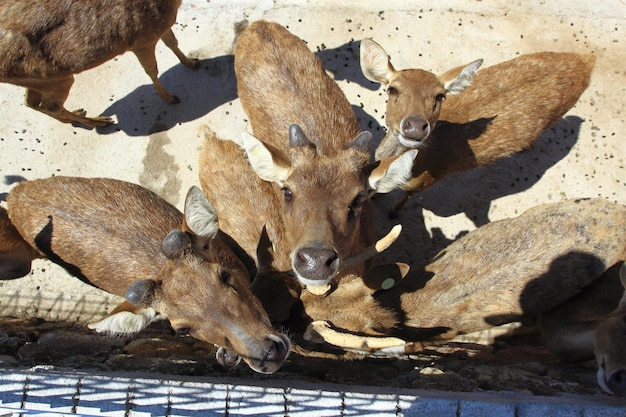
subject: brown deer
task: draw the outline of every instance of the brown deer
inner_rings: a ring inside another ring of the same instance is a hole
[[[396,70],[383,48],[371,39],[362,39],[360,48],[361,66],[364,75],[372,81],[382,83],[386,88],[389,96],[385,116],[388,132],[376,150],[375,157],[379,159],[399,154],[409,149],[420,149],[413,166],[412,179],[402,186],[408,197],[427,188],[451,174],[485,165],[528,148],[538,140],[542,132],[557,122],[571,109],[588,86],[596,56],[587,54],[544,52],[529,54],[477,71],[483,60],[476,61],[466,66],[453,69],[438,77],[431,73],[420,69]],[[403,200],[396,209],[396,213],[404,205]]]
[[[159,38],[175,53],[182,64],[193,69],[197,61],[187,58],[181,51],[171,28],[175,21],[181,0],[151,0],[139,2],[124,0],[85,1],[55,0],[36,2],[25,0],[3,2],[0,6],[0,49],[4,53],[0,65],[0,82],[26,87],[26,105],[65,123],[74,122],[93,127],[113,124],[113,119],[103,116],[87,118],[83,109],[70,112],[63,107],[68,95],[76,74],[99,65],[127,51],[133,52],[152,81],[160,97],[169,103],[178,103],[178,99],[167,91],[159,81],[155,50]]]
[[[272,184],[260,179],[247,162],[245,154],[236,143],[218,138],[213,131],[204,126],[203,131],[205,138],[200,161],[200,176],[203,186],[212,200],[220,217],[220,227],[234,237],[246,252],[252,254],[256,253],[258,268],[257,275],[252,284],[252,291],[260,300],[273,323],[288,321],[295,303],[299,300],[303,285],[296,279],[292,269],[289,254],[284,245],[276,244],[276,240],[284,241],[283,229],[270,230],[266,223],[270,225],[280,224],[281,202],[273,198]],[[355,275],[345,271],[352,271],[356,264],[361,270],[368,259],[383,251],[398,238],[401,228],[397,224],[388,234],[373,244],[346,258],[340,264],[337,274],[342,277],[342,283],[354,279]],[[330,289],[330,284],[305,287],[312,291],[323,293]],[[367,272],[371,275],[376,275],[375,271]]]
[[[37,253],[19,234],[9,219],[7,210],[0,205],[0,280],[8,280],[24,276],[30,272],[32,260],[37,257]]]
[[[203,190],[216,205],[220,218],[231,218],[224,223],[236,227],[224,229],[240,242],[236,224],[241,222],[241,217],[232,214],[241,210],[249,212],[245,222],[250,221],[258,236],[264,225],[278,250],[276,262],[282,270],[292,270],[303,285],[322,286],[333,280],[339,283],[344,275],[338,273],[342,262],[371,242],[372,227],[369,199],[372,194],[391,191],[403,183],[409,175],[415,152],[370,163],[372,134],[361,132],[357,119],[348,101],[336,83],[326,73],[319,59],[311,52],[303,41],[278,24],[258,20],[240,31],[235,50],[235,67],[239,97],[255,136],[245,133],[239,143],[245,152],[239,151],[232,145],[223,153],[212,145],[217,141],[208,139],[200,156],[200,180]],[[365,266],[361,264],[346,272],[360,273]],[[240,187],[251,191],[255,196],[241,195]]]
[[[175,330],[235,352],[254,370],[261,373],[272,373],[279,369],[289,353],[290,343],[288,337],[274,330],[260,303],[252,294],[250,286],[255,266],[234,241],[219,229],[215,210],[198,187],[192,187],[187,194],[184,214],[149,190],[131,183],[100,178],[53,177],[20,183],[9,193],[7,201],[9,218],[21,238],[37,251],[37,256],[46,257],[92,285],[127,299],[106,317],[90,326],[100,332],[118,335],[131,335],[141,330],[156,319],[167,318]],[[12,270],[11,257],[2,256],[3,265],[2,270]]]
[[[538,317],[549,349],[561,358],[570,361],[586,360],[596,356],[599,368],[598,379],[604,389],[617,395],[626,395],[626,351],[622,348],[626,342],[626,304],[622,296],[626,282],[626,207],[599,198],[584,200],[570,200],[534,207],[516,218],[493,222],[476,229],[445,248],[422,271],[414,271],[396,285],[387,290],[368,289],[366,285],[340,286],[321,297],[306,293],[305,316],[312,322],[306,336],[312,341],[322,341],[351,350],[384,353],[401,353],[413,351],[426,345],[439,344],[526,318]]]

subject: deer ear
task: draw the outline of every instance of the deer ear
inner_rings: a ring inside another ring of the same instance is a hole
[[[132,283],[128,288],[125,295],[125,299],[130,303],[137,306],[146,307],[152,306],[155,300],[158,296],[158,292],[160,291],[160,283],[154,280],[148,279],[144,280],[139,280]]]
[[[471,63],[464,67],[458,77],[448,81],[444,80],[444,86],[447,95],[455,95],[461,93],[471,84],[476,73],[484,61],[480,59]]]
[[[361,40],[360,47],[360,65],[364,76],[371,81],[380,83],[384,85],[388,85],[395,72],[396,72],[390,61],[389,56],[381,46],[371,39],[367,38]]]
[[[266,226],[264,225],[260,236],[256,251],[257,257],[257,269],[260,271],[271,270],[274,259],[274,252],[273,245],[268,235]]]
[[[201,189],[196,186],[192,186],[189,190],[185,199],[184,212],[183,231],[188,231],[199,237],[207,239],[213,239],[219,231],[218,218],[215,209],[205,196]]]
[[[372,170],[368,179],[369,186],[371,190],[377,193],[388,193],[400,187],[409,181],[412,177],[413,162],[418,153],[418,149],[414,149],[396,156],[388,157],[374,163],[376,165]]]
[[[363,277],[363,281],[367,287],[371,289],[374,292],[380,290],[387,290],[393,287],[407,275],[410,269],[409,265],[402,263],[395,263],[391,264],[384,264],[375,266],[368,271]]]
[[[265,181],[273,182],[282,185],[290,174],[290,165],[274,151],[251,134],[244,132],[242,136],[241,148],[246,152],[250,165],[258,176]]]

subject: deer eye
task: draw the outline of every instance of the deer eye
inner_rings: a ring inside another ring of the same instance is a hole
[[[177,330],[175,332],[177,336],[188,336],[190,332],[190,328],[188,327],[182,327],[184,328],[175,329]]]
[[[357,216],[361,210],[362,207],[367,197],[364,194],[360,193],[354,199],[351,203],[349,207],[349,214],[352,218]]]
[[[441,105],[442,101],[446,98],[445,94],[438,94],[435,98],[433,104],[433,109],[436,109]]]
[[[228,270],[224,268],[220,268],[219,275],[219,277],[220,281],[230,286],[232,282],[232,276],[230,272]]]
[[[387,93],[390,95],[396,95],[398,94],[398,90],[395,87],[391,86],[387,88]]]
[[[289,188],[283,187],[282,190],[284,195],[285,201],[292,201],[293,197],[293,193],[292,192]]]

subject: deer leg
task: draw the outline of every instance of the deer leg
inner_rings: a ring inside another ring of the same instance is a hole
[[[162,35],[161,39],[168,48],[171,49],[178,58],[182,64],[189,68],[196,68],[197,63],[197,59],[190,59],[179,49],[178,45],[178,41],[173,32],[171,28]]]
[[[155,44],[133,50],[134,53],[143,67],[146,73],[151,79],[156,89],[159,96],[164,100],[171,104],[179,103],[180,101],[177,97],[170,94],[161,83],[158,78],[158,70],[155,52]]]
[[[113,120],[109,117],[101,116],[90,118],[85,116],[86,112],[81,108],[72,112],[66,110],[63,106],[69,94],[70,89],[74,81],[74,77],[71,75],[63,79],[55,80],[35,81],[28,83],[26,93],[26,102],[27,106],[50,116],[64,123],[72,123],[74,122],[93,127],[104,126],[112,124]]]

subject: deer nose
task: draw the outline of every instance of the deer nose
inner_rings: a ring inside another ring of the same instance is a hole
[[[610,375],[607,381],[608,386],[615,395],[621,397],[626,396],[626,369],[615,369]]]
[[[273,336],[266,340],[265,354],[255,370],[260,373],[270,374],[276,372],[282,365],[289,354],[291,345],[289,339],[286,335],[281,334],[278,336]]]
[[[430,125],[428,121],[424,118],[420,116],[414,115],[404,117],[401,123],[401,132],[403,136],[409,140],[413,140],[419,142],[425,140],[428,136],[430,132]]]
[[[305,247],[296,251],[295,255],[292,260],[294,270],[301,281],[306,285],[323,285],[327,283],[338,270],[339,261],[337,252],[331,249],[322,247]]]

